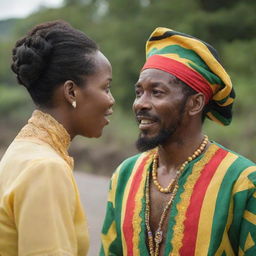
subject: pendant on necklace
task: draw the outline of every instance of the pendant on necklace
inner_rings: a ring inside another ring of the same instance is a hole
[[[156,233],[155,234],[155,238],[154,239],[156,244],[160,244],[162,241],[163,237],[163,233],[161,229],[157,229]]]

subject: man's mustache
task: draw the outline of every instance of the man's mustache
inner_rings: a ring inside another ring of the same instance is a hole
[[[141,110],[137,112],[136,115],[137,121],[139,117],[143,117],[148,118],[151,120],[156,121],[160,121],[160,119],[155,115],[150,114],[149,111],[145,110]]]

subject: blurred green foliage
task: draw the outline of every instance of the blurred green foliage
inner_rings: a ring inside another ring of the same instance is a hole
[[[155,27],[164,26],[196,36],[216,47],[220,54],[224,66],[230,75],[236,90],[237,96],[234,111],[234,120],[230,127],[221,127],[211,122],[206,122],[206,132],[215,140],[254,160],[256,157],[253,149],[256,142],[255,110],[256,74],[254,70],[256,62],[256,0],[197,0],[193,1],[179,0],[65,0],[63,7],[56,9],[42,9],[24,19],[0,21],[0,122],[6,119],[9,114],[22,109],[31,109],[31,104],[28,104],[29,99],[24,96],[24,91],[21,93],[13,75],[10,70],[11,50],[17,39],[25,34],[30,28],[39,23],[51,20],[64,19],[94,39],[99,45],[104,54],[108,57],[113,67],[113,76],[112,91],[116,101],[116,107],[118,114],[106,131],[106,144],[114,143],[120,152],[125,151],[120,158],[133,151],[133,144],[138,132],[132,116],[131,107],[134,97],[134,85],[145,59],[145,42]],[[105,143],[103,138],[97,150]],[[21,120],[25,115],[20,115]],[[126,145],[125,149],[122,145]]]

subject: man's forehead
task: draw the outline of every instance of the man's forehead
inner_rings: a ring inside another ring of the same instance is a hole
[[[165,84],[169,84],[175,82],[176,82],[176,80],[175,76],[171,75],[171,74],[161,70],[151,68],[153,69],[146,69],[141,72],[137,83],[148,82],[153,83],[157,83],[161,84],[161,83]]]

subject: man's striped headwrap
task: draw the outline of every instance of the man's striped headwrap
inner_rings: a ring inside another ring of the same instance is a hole
[[[210,107],[206,115],[210,119],[224,125],[230,124],[232,117],[232,105],[235,97],[235,93],[229,76],[220,63],[217,51],[210,45],[192,36],[166,28],[160,27],[155,29],[149,38],[146,44],[146,62],[143,67],[142,70],[150,68],[159,69],[175,76],[192,88],[196,91],[204,94],[206,99],[206,103],[210,103]]]

